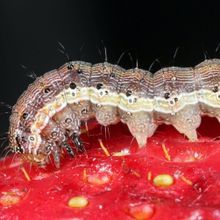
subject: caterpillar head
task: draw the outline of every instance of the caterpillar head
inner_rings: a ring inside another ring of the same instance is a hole
[[[25,132],[21,130],[17,129],[13,131],[13,129],[10,129],[9,138],[10,146],[13,152],[17,154],[22,154],[22,157],[32,163],[35,163],[41,166],[45,165],[47,160],[47,154],[41,150],[41,152],[39,152],[38,147],[39,137],[30,133]]]

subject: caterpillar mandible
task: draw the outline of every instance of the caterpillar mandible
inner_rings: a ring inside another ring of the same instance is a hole
[[[52,153],[56,167],[60,168],[60,152],[63,147],[71,154],[74,154],[67,142],[68,137],[72,137],[77,148],[83,151],[84,147],[80,139],[80,126],[82,121],[86,121],[95,117],[100,124],[106,126],[120,122],[126,123],[131,133],[136,139],[139,147],[144,147],[147,142],[147,138],[153,135],[159,124],[171,124],[181,133],[185,134],[190,141],[197,141],[197,135],[196,130],[200,124],[202,115],[207,115],[211,117],[216,117],[220,123],[220,59],[212,59],[204,61],[193,68],[189,67],[185,68],[173,67],[164,68],[153,74],[147,71],[137,68],[126,70],[117,65],[106,62],[93,65],[90,63],[79,61],[68,62],[59,68],[46,73],[42,76],[36,79],[21,96],[13,108],[10,120],[9,136],[10,146],[14,152],[23,154],[29,160],[42,166],[48,163],[48,158]]]

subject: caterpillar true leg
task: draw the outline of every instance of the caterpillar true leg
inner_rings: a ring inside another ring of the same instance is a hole
[[[52,153],[54,160],[54,161],[56,168],[60,168],[60,149],[57,148],[59,147],[54,146],[53,151],[52,149]]]
[[[58,125],[55,121],[51,120],[50,120],[47,125],[42,131],[43,136],[47,139],[46,142],[48,142],[50,147],[50,152],[51,152],[54,159],[54,161],[56,168],[59,168],[60,166],[60,147],[62,143],[66,140],[65,131],[63,128]]]
[[[78,134],[74,132],[72,136],[73,141],[75,146],[79,152],[85,152],[85,148],[84,145],[80,139],[79,135]]]
[[[62,144],[62,147],[66,149],[67,153],[72,157],[74,157],[74,153],[70,145],[65,142]]]

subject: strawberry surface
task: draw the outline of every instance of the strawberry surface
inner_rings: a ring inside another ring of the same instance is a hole
[[[83,128],[82,140],[85,144],[86,152],[81,154],[73,147],[76,157],[70,158],[64,151],[62,155],[61,168],[56,170],[52,160],[48,167],[41,168],[22,160],[22,156],[16,155],[8,156],[0,161],[0,219],[111,219],[220,219],[220,142],[219,137],[220,126],[216,119],[204,117],[201,125],[198,130],[199,142],[190,142],[171,126],[161,125],[154,135],[149,139],[146,148],[137,149],[137,143],[132,137],[125,125],[121,123],[110,126],[106,129],[93,121],[89,125],[88,131]]]

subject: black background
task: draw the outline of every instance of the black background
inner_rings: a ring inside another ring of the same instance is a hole
[[[0,101],[13,105],[21,94],[34,79],[27,76],[33,71],[39,76],[45,72],[58,67],[67,61],[66,57],[58,50],[60,41],[65,47],[67,52],[72,60],[82,60],[94,63],[104,61],[104,47],[107,48],[109,62],[116,63],[121,53],[127,51],[120,65],[126,68],[134,68],[137,59],[140,68],[148,69],[151,64],[155,59],[159,59],[160,64],[156,63],[151,70],[155,71],[168,65],[193,66],[206,58],[220,57],[215,51],[220,39],[220,6],[212,1],[177,1],[142,1],[135,0],[131,1],[79,0],[46,0],[42,1],[20,0],[1,0],[0,7]],[[4,113],[8,109],[0,105],[0,134],[3,135],[8,128],[8,114]],[[173,56],[177,48],[179,49],[176,57],[173,61]],[[133,63],[129,56],[129,52],[133,58]]]

